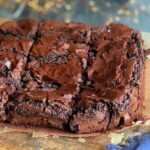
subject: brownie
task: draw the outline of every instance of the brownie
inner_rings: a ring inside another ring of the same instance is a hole
[[[83,24],[79,24],[74,23],[66,25],[62,23],[49,23],[52,21],[45,21],[48,23],[43,25],[43,20],[39,26],[38,32],[42,31],[40,35],[35,39],[29,56],[29,60],[25,71],[22,76],[23,90],[18,91],[17,97],[13,98],[12,104],[10,105],[11,111],[8,119],[11,123],[16,124],[32,125],[33,124],[39,126],[44,122],[45,126],[50,127],[63,128],[68,122],[69,118],[72,114],[72,109],[73,105],[83,83],[82,73],[83,74],[87,66],[88,51],[89,49],[88,38],[87,33],[90,37],[90,26],[86,25],[83,29]],[[29,105],[34,105],[34,98],[30,96],[26,101],[26,91],[31,95],[33,93],[36,100],[38,100],[36,105],[40,105],[41,109],[37,109],[34,115],[35,108],[34,106],[30,106],[34,109],[32,110]],[[38,121],[40,117],[41,118],[39,122],[35,120],[35,114],[36,114]],[[47,33],[43,32],[48,28],[50,29]],[[55,25],[57,30],[57,31],[54,31]],[[34,118],[34,122],[32,122],[33,120],[29,118]],[[34,93],[39,93],[37,96]],[[38,96],[38,95],[42,94],[42,96]],[[57,25],[59,28],[57,29]],[[21,117],[24,116],[24,118]],[[20,117],[20,119],[17,118]]]
[[[38,30],[37,31],[37,35],[39,36],[54,35],[59,32],[60,36],[61,34],[61,38],[63,37],[66,41],[69,37],[69,41],[70,40],[75,43],[89,43],[91,39],[90,40],[91,36],[91,27],[90,25],[78,22],[64,23],[52,20],[42,20],[39,24]]]
[[[20,37],[22,36],[25,37],[31,37],[31,38],[35,37],[35,34],[37,30],[38,24],[36,20],[32,19],[24,19],[22,20],[14,21],[16,20],[11,21],[8,21],[0,25],[0,32],[5,33],[3,34],[8,34]]]
[[[86,24],[73,22],[69,23],[64,23],[51,20],[43,20],[38,23],[32,19],[26,19],[24,20],[7,22],[0,25],[0,121],[18,126],[55,128],[76,133],[84,133],[103,132],[115,128],[119,128],[125,125],[129,125],[134,121],[138,120],[142,116],[144,95],[144,56],[143,43],[139,31],[122,24],[110,24],[106,26],[92,27]]]
[[[139,32],[125,25],[119,24],[111,24],[108,26],[101,26],[93,30],[92,35],[92,48],[90,52],[90,64],[87,69],[87,81],[81,96],[76,105],[76,114],[73,115],[73,118],[70,124],[71,126],[71,130],[75,132],[82,133],[101,131],[103,131],[123,125],[128,125],[138,118],[141,113],[143,105],[142,106],[143,97],[142,90],[144,67],[144,57],[142,42],[141,37]]]
[[[49,91],[38,89],[28,91],[26,90],[16,92],[8,106],[9,111],[8,120],[11,124],[27,126],[32,126],[49,127],[53,127],[61,129],[63,129],[65,124],[67,124],[69,118],[72,114],[72,107],[71,109],[72,101],[72,97],[74,94],[74,87],[62,87],[64,88],[60,88],[57,90],[53,90]]]
[[[7,102],[9,98],[9,96],[13,94],[16,90],[17,89],[21,87],[20,81],[21,79],[21,74],[23,71],[25,67],[28,53],[29,53],[30,47],[32,46],[33,40],[28,39],[24,38],[20,39],[21,38],[14,37],[10,35],[6,35],[0,34],[0,121],[2,118],[2,120],[6,118],[5,113],[5,105]]]
[[[77,23],[67,24],[64,25],[64,23],[48,21],[49,20],[44,20],[39,24],[39,28],[37,32],[42,34],[34,41],[34,42],[30,55],[30,61],[28,64],[28,69],[26,73],[31,75],[33,80],[38,84],[36,88],[54,88],[58,89],[60,87],[75,86],[76,88],[76,93],[78,93],[80,87],[83,82],[82,74],[83,74],[87,66],[87,63],[89,47],[88,41],[90,34],[90,26],[82,24]],[[83,36],[82,32],[86,32]],[[43,31],[47,30],[47,32],[46,33]],[[57,28],[55,30],[55,32],[53,28]],[[83,30],[83,26],[85,27]],[[27,76],[26,74],[25,79]],[[46,26],[45,24],[46,21]],[[77,27],[76,29],[74,28]]]

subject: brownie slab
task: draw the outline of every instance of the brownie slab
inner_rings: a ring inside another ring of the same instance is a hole
[[[91,88],[85,88],[82,93],[78,103],[76,105],[75,113],[73,114],[73,118],[70,123],[70,128],[72,132],[81,133],[88,133],[98,131],[104,131],[108,128],[107,127],[109,120],[110,117],[109,108],[106,101],[100,100],[99,96],[94,93],[95,91]]]
[[[129,125],[134,121],[138,120],[142,115],[144,95],[144,56],[143,43],[139,31],[122,24],[111,24],[107,26],[92,27],[83,23],[65,23],[49,20],[43,20],[38,23],[32,19],[27,19],[23,20],[6,22],[0,26],[0,121],[17,126],[55,128],[76,133],[83,133],[104,132],[110,129],[121,127],[125,125]]]
[[[125,125],[131,124],[131,122],[140,117],[143,106],[142,104],[143,98],[140,91],[143,83],[144,63],[144,56],[143,52],[142,41],[139,32],[128,27],[124,25],[118,24],[111,24],[108,26],[103,26],[93,30],[93,46],[90,53],[90,60],[91,65],[87,68],[87,82],[79,100],[76,107],[76,113],[73,117],[73,119],[70,124],[71,126],[71,130],[75,132],[82,133],[101,131]]]

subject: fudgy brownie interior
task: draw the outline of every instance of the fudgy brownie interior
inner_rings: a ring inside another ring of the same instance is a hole
[[[125,25],[119,24],[111,24],[107,26],[102,26],[93,28],[89,25],[81,23],[62,23],[50,20],[44,20],[38,23],[34,20],[30,19],[6,22],[0,26],[0,80],[1,84],[0,89],[0,120],[12,124],[19,126],[29,126],[52,127],[67,130],[78,133],[87,133],[101,131],[105,131],[112,128],[119,127],[123,125],[127,125],[141,116],[143,107],[142,102],[144,97],[143,90],[144,61],[143,44],[139,32]]]

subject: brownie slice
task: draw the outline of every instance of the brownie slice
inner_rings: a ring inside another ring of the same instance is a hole
[[[32,126],[49,127],[53,127],[57,128],[62,129],[64,128],[64,124],[67,124],[69,118],[72,114],[72,107],[71,109],[72,101],[72,97],[75,93],[74,92],[74,87],[64,87],[62,88],[57,89],[59,90],[54,90],[48,91],[39,89],[31,90],[25,90],[19,91],[14,95],[12,100],[9,103],[8,107],[9,111],[8,120],[11,124],[13,124],[21,126]]]
[[[36,88],[50,88],[51,86],[57,88],[64,86],[66,87],[66,85],[76,86],[77,91],[77,93],[80,87],[80,86],[83,81],[82,76],[87,66],[87,61],[89,48],[89,44],[87,41],[90,35],[88,32],[90,32],[90,26],[86,25],[84,31],[86,36],[88,33],[88,36],[86,37],[80,33],[83,28],[83,24],[73,23],[64,25],[63,23],[57,22],[57,26],[55,22],[54,22],[54,27],[52,23],[47,25],[50,28],[52,28],[52,30],[47,30],[47,33],[41,33],[41,36],[35,40],[32,50],[30,54],[30,61],[28,64],[28,69],[26,73],[31,75],[33,80],[38,84]],[[37,32],[39,32],[41,27],[44,31],[44,28],[47,28],[44,24],[42,28],[42,26],[43,22],[45,22],[45,19],[44,21],[40,23],[39,28]],[[58,25],[59,27],[60,28],[56,31],[57,27]],[[75,26],[79,27],[75,30]],[[51,21],[46,20],[46,21],[50,23]],[[54,32],[54,28],[56,28],[55,30]],[[25,79],[27,76],[26,74]],[[81,29],[80,28],[81,25]]]
[[[31,37],[31,38],[35,37],[35,34],[37,30],[38,25],[36,20],[32,19],[22,19],[24,20],[20,20],[16,21],[15,20],[11,21],[8,21],[0,25],[0,31],[4,34],[9,34],[19,37]]]
[[[30,53],[29,60],[27,67],[22,77],[23,90],[18,90],[12,100],[9,106],[9,119],[10,123],[20,125],[29,125],[40,126],[53,127],[61,129],[64,128],[72,114],[72,108],[76,98],[77,97],[84,79],[83,80],[82,74],[84,73],[87,66],[87,62],[89,47],[90,30],[90,26],[82,24],[77,23],[65,24],[62,23],[49,21],[42,21],[39,26],[37,39],[35,39],[32,49]]]
[[[21,87],[20,81],[21,79],[21,74],[22,74],[25,67],[26,62],[28,53],[29,53],[30,47],[32,46],[33,40],[30,40],[25,38],[19,39],[21,38],[12,37],[14,36],[0,34],[0,120],[6,120],[5,111],[5,106],[8,100],[9,100],[9,96],[13,94],[16,90],[17,89]]]
[[[87,133],[99,131],[104,131],[112,128],[130,124],[133,121],[141,116],[143,107],[142,103],[143,99],[143,83],[144,65],[144,61],[143,46],[140,34],[137,30],[132,29],[125,25],[119,24],[111,24],[108,26],[102,26],[97,28],[93,30],[92,35],[92,48],[89,54],[89,60],[90,64],[87,70],[87,81],[85,86],[76,105],[76,112],[73,116],[73,118],[70,123],[71,130],[78,133]]]

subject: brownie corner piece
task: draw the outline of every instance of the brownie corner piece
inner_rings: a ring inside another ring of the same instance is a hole
[[[74,90],[72,89],[69,90],[64,88],[61,88],[57,90],[48,91],[50,90],[42,90],[38,89],[34,90],[24,90],[17,93],[9,103],[7,106],[9,110],[8,115],[8,121],[12,124],[18,125],[21,126],[33,126],[46,127],[50,127],[60,129],[64,129],[69,120],[69,118],[72,114],[72,106],[74,94]]]
[[[110,113],[108,104],[104,101],[99,99],[99,98],[91,88],[86,88],[82,93],[79,101],[75,107],[75,112],[70,122],[70,128],[72,132],[79,133],[92,133],[100,131],[105,132],[107,129],[108,124],[110,120]]]

